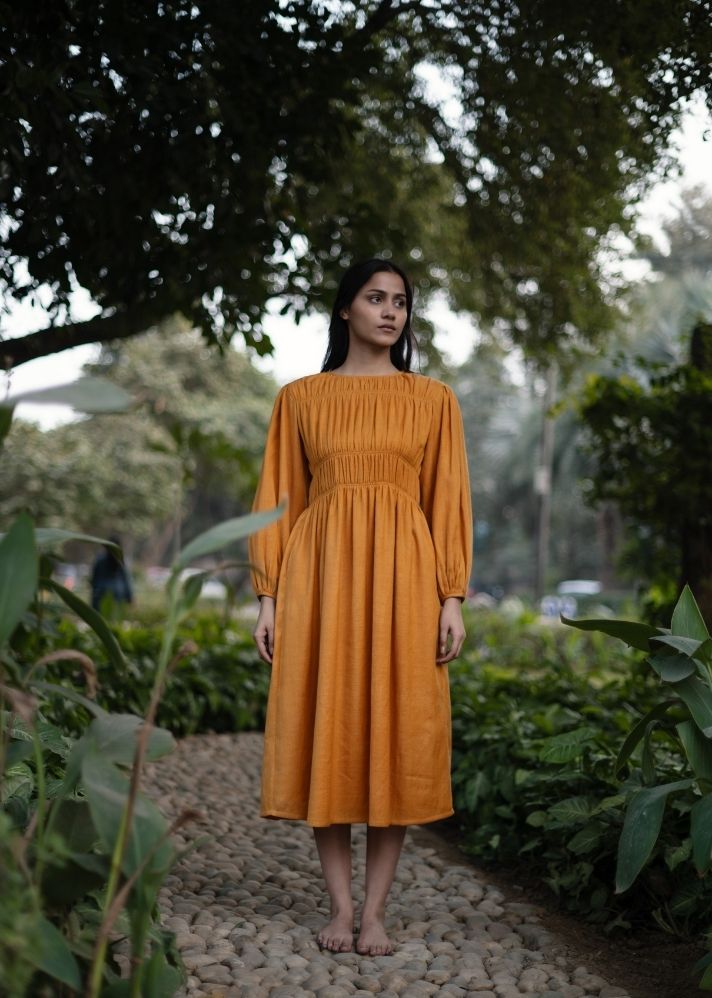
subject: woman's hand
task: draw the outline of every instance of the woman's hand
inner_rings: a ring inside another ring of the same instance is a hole
[[[253,634],[258,650],[261,659],[271,665],[274,645],[275,601],[273,597],[263,595],[260,600],[260,610]]]
[[[436,663],[444,664],[456,658],[459,654],[463,645],[466,634],[462,617],[462,603],[458,597],[447,597],[443,603],[440,611],[438,644]],[[448,633],[451,637],[451,646],[447,652]]]

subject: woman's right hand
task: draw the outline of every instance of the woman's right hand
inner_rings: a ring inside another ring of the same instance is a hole
[[[275,598],[262,594],[260,601],[260,610],[253,634],[258,650],[259,655],[262,660],[271,665],[274,645]]]

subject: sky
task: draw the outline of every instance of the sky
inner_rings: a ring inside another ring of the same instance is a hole
[[[674,212],[682,186],[703,183],[709,185],[712,177],[712,120],[701,98],[690,105],[682,127],[672,138],[682,172],[681,178],[657,183],[639,207],[639,228],[655,237],[659,232],[660,219]],[[271,357],[252,356],[255,367],[273,375],[280,385],[320,369],[327,346],[327,317],[323,315],[308,316],[297,326],[287,317],[268,315],[263,325],[273,343],[275,351]],[[22,391],[67,383],[80,376],[82,365],[96,357],[98,346],[88,345],[36,360],[19,367],[8,376],[0,372],[0,393],[14,395]],[[469,355],[476,333],[475,325],[468,317],[452,313],[443,303],[433,305],[428,315],[436,327],[435,342],[447,360],[459,365]],[[47,326],[47,314],[39,307],[22,306],[15,308],[3,322],[2,335],[15,337]],[[41,406],[24,403],[17,406],[16,416],[36,422],[45,429],[76,417],[69,408],[57,406]],[[85,291],[79,288],[71,304],[75,319],[88,319],[98,311]],[[236,337],[238,349],[243,341]]]

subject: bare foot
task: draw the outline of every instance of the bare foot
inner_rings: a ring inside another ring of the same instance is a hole
[[[389,955],[393,953],[394,947],[392,942],[386,934],[384,923],[382,919],[375,916],[362,916],[359,935],[356,946],[357,953],[364,955]]]
[[[353,911],[334,914],[332,920],[318,933],[317,942],[321,947],[338,952],[347,952],[352,950],[353,944],[353,932],[354,926]]]

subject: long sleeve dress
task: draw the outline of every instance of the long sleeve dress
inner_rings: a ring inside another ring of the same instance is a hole
[[[436,664],[440,609],[446,597],[465,598],[472,566],[472,506],[461,411],[452,388],[435,379],[403,370],[392,375],[344,375],[326,371],[294,380],[280,388],[272,412],[253,512],[273,508],[286,495],[289,506],[281,518],[249,537],[248,547],[254,593],[275,597],[275,629],[264,743],[260,812],[262,817],[300,819],[315,827],[339,823],[366,823],[376,826],[421,824],[453,815],[451,784],[451,712],[447,664]]]

